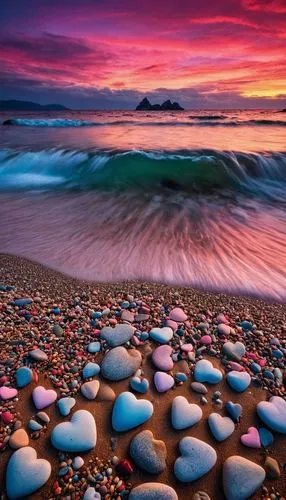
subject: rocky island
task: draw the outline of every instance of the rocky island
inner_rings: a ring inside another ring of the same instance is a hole
[[[135,110],[152,111],[171,111],[169,110],[176,111],[182,111],[185,109],[176,102],[173,102],[173,103],[169,100],[164,101],[160,106],[160,104],[156,104],[152,105],[146,96],[138,105]]]

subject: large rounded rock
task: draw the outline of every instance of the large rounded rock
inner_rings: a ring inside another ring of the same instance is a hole
[[[115,402],[113,407],[112,418],[112,428],[118,432],[123,432],[134,428],[142,424],[152,417],[153,411],[153,405],[150,401],[143,399],[137,400],[133,393],[126,391],[118,396]]]
[[[142,359],[141,353],[137,350],[133,349],[128,350],[121,346],[120,346],[113,349],[106,354],[103,359],[101,366],[101,372],[102,376],[109,380],[118,381],[127,378],[135,373],[138,368],[140,367]]]
[[[57,425],[53,430],[51,434],[51,440],[54,447],[61,451],[74,452],[81,452],[88,451],[95,447],[97,439],[97,435],[96,424],[93,416],[88,410],[79,410],[73,414],[70,422],[63,422]]]
[[[273,430],[280,433],[286,434],[286,401],[278,396],[272,396],[269,401],[263,401],[258,404],[256,409],[259,416],[262,421],[269,427]]]
[[[124,344],[129,341],[135,332],[135,328],[128,324],[121,323],[123,324],[117,324],[114,328],[107,326],[102,328],[100,335],[100,338],[105,340],[111,347],[116,347]]]
[[[263,468],[255,463],[246,459],[246,458],[239,456],[232,456],[225,461],[223,467],[223,486],[225,495],[228,500],[246,500],[262,486],[266,474]]]
[[[196,480],[208,473],[215,465],[217,458],[216,452],[210,445],[205,442],[193,437],[186,437],[180,440],[179,447],[181,455],[176,461],[174,467],[174,472],[178,480],[182,482],[191,482]]]
[[[148,483],[142,484],[132,489],[129,496],[129,500],[178,500],[178,496],[174,489],[169,486],[162,483],[158,483],[156,482],[152,483]]]
[[[144,430],[135,436],[132,440],[130,446],[130,454],[133,459],[137,465],[148,472],[152,474],[158,474],[162,472],[166,467],[166,460],[167,452],[166,447],[164,442],[160,440],[155,440],[152,432],[148,430]]]

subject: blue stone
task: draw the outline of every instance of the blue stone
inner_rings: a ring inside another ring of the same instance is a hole
[[[22,298],[20,299],[16,299],[13,303],[13,305],[20,307],[24,307],[32,303],[34,301],[30,298]]]
[[[92,318],[94,319],[98,319],[101,318],[102,314],[100,311],[94,311],[92,314]]]
[[[283,357],[283,353],[278,349],[276,349],[272,351],[272,356],[276,358],[277,359],[282,359]]]
[[[271,371],[267,370],[266,369],[263,373],[264,378],[270,379],[272,380],[274,379],[274,375]]]
[[[57,403],[58,408],[62,416],[68,416],[71,410],[75,405],[76,404],[76,400],[74,398],[70,397],[66,397],[59,399]]]
[[[227,381],[231,388],[237,392],[242,392],[246,390],[250,384],[251,380],[251,379],[250,375],[246,372],[242,372],[232,371],[228,373],[226,377]]]
[[[132,377],[130,381],[130,385],[132,389],[140,393],[144,394],[148,391],[149,387],[149,383],[147,379],[145,378],[142,379],[139,377],[134,376],[136,377]]]
[[[100,342],[91,342],[88,346],[88,352],[91,353],[96,353],[100,351],[101,347],[101,346]]]
[[[124,309],[130,308],[129,307],[130,304],[129,301],[123,301],[121,304],[121,308]]]
[[[59,315],[61,312],[60,308],[53,308],[51,311],[51,313],[55,315]]]
[[[27,385],[31,382],[33,377],[31,369],[27,367],[23,366],[18,369],[15,374],[16,382],[18,387],[21,388],[25,387]]]
[[[120,394],[117,398],[115,402],[113,407],[112,418],[112,426],[115,431],[120,432],[127,431],[136,427],[144,423],[152,417],[153,411],[153,406],[151,402],[147,400],[143,399],[137,400],[135,396],[130,392],[127,391]]]
[[[129,306],[130,309],[137,307],[137,304],[135,302],[131,302]]]
[[[83,374],[83,378],[89,378],[98,375],[100,371],[100,367],[97,363],[89,362],[85,365],[85,366],[82,373]]]
[[[240,324],[240,325],[243,329],[244,330],[249,331],[250,329],[251,331],[253,327],[252,323],[249,323],[251,322],[245,320],[246,321],[242,321]]]
[[[140,335],[140,340],[143,341],[147,340],[149,337],[149,333],[147,332],[141,332]]]
[[[256,373],[254,374],[261,372],[261,366],[258,364],[254,362],[255,363],[251,363],[250,367],[253,373]]]
[[[235,423],[238,423],[242,414],[242,406],[238,403],[234,403],[230,401],[225,404],[225,407],[228,413],[231,417]]]
[[[264,428],[260,428],[259,431],[260,440],[263,447],[266,448],[272,445],[274,441],[274,437],[273,435],[268,429]]]
[[[176,334],[182,337],[182,335],[183,337],[185,333],[184,330],[179,328],[179,329],[176,330]]]
[[[179,372],[175,374],[175,379],[181,382],[186,382],[188,379],[187,375],[185,373]]]
[[[201,382],[202,383],[207,382],[213,384],[215,384],[221,381],[223,377],[221,371],[216,368],[214,368],[211,362],[203,359],[204,360],[199,360],[196,364],[194,372],[194,377],[197,382]]]

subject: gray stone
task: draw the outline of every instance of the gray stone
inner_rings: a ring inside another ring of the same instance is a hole
[[[178,496],[174,489],[169,486],[165,484],[156,482],[150,483],[145,483],[138,486],[132,489],[128,498],[130,500],[178,500]]]
[[[121,380],[129,377],[135,373],[140,366],[142,361],[142,357],[140,352],[136,350],[132,349],[128,350],[123,347],[119,346],[109,351],[104,357],[101,366],[101,373],[103,377],[109,380]]]
[[[263,468],[255,463],[240,456],[231,456],[223,463],[223,486],[225,495],[228,500],[245,500],[252,496],[262,485],[266,475]]]
[[[111,347],[116,347],[124,344],[129,341],[135,332],[135,328],[128,324],[118,324],[113,328],[108,326],[101,329],[100,338],[105,340]]]
[[[152,432],[148,430],[144,430],[135,436],[132,440],[130,444],[130,454],[133,459],[137,465],[148,472],[152,474],[158,474],[162,472],[166,467],[166,458],[167,452],[166,447],[164,442],[160,440],[155,440]]]

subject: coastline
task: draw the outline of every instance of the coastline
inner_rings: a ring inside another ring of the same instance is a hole
[[[7,305],[2,308],[1,350],[0,365],[14,353],[18,354],[20,366],[26,347],[18,347],[7,341],[7,334],[10,340],[26,339],[28,347],[49,343],[49,333],[53,324],[58,322],[58,316],[51,313],[51,308],[60,308],[60,317],[64,316],[63,325],[68,332],[64,339],[50,339],[50,352],[65,356],[65,342],[72,341],[76,329],[82,328],[82,337],[77,339],[77,348],[84,348],[93,337],[93,329],[88,321],[88,311],[97,305],[102,307],[113,301],[117,304],[128,295],[143,297],[150,307],[150,318],[146,329],[161,325],[160,304],[181,305],[191,321],[190,329],[196,327],[201,316],[208,310],[214,316],[221,313],[229,315],[232,325],[247,318],[263,329],[265,339],[285,334],[286,312],[284,304],[272,302],[250,297],[235,297],[220,293],[200,291],[189,288],[142,282],[99,283],[76,280],[24,259],[2,254],[0,258],[1,284],[18,287],[16,291],[12,290],[1,292],[3,302],[7,304],[16,296],[38,298],[34,300],[35,318],[28,322],[23,316],[18,317],[14,310],[10,315],[6,314]],[[154,433],[154,439],[163,439],[167,448],[167,469],[156,477],[137,468],[129,479],[134,486],[144,482],[156,481],[171,485],[177,492],[179,500],[191,498],[196,491],[205,491],[214,500],[222,499],[222,465],[228,456],[240,455],[262,465],[265,458],[264,448],[256,449],[247,448],[241,444],[239,438],[252,425],[262,425],[255,412],[256,403],[268,398],[266,387],[274,394],[285,397],[285,389],[276,387],[264,378],[261,386],[251,385],[247,391],[235,395],[224,379],[209,390],[209,403],[203,406],[203,420],[190,429],[175,432],[170,423],[170,405],[175,396],[184,395],[190,402],[199,404],[201,395],[191,391],[188,381],[160,395],[151,382],[155,371],[149,353],[155,348],[154,343],[145,342],[136,347],[142,353],[144,375],[150,382],[150,389],[146,395],[136,393],[136,397],[150,400],[154,406],[154,414],[151,420],[138,428],[125,433],[117,433],[111,429],[110,420],[113,402],[87,401],[82,395],[76,396],[77,402],[76,409],[87,409],[95,415],[98,434],[98,440],[95,450],[82,455],[86,463],[92,457],[97,456],[103,461],[115,454],[121,459],[127,458],[130,439],[143,430],[148,429]],[[216,466],[205,476],[191,484],[178,483],[173,473],[174,460],[179,456],[178,441],[185,436],[193,436],[207,442],[216,449],[218,457]],[[212,436],[208,428],[207,416],[217,410],[210,396],[216,389],[222,392],[224,401],[234,400],[243,406],[243,417],[228,440],[218,443]],[[45,432],[41,432],[39,438],[31,442],[40,457],[48,459],[52,466],[52,474],[45,486],[31,498],[60,498],[51,494],[58,468],[57,451],[50,443],[49,436],[54,426],[64,420],[52,405],[44,410],[52,418]],[[15,408],[24,426],[35,412],[30,396],[32,390],[37,384],[33,382],[19,392]],[[275,441],[269,453],[281,464],[285,461],[283,436],[275,433]],[[272,487],[281,494],[286,491],[285,463],[280,478],[274,481],[267,479],[264,484],[272,493]],[[46,369],[36,366],[39,378],[38,384],[49,388],[53,387],[49,378],[50,364]],[[129,378],[118,382],[108,382],[117,395],[129,387]],[[221,354],[218,349],[217,354],[204,356],[222,370]],[[5,471],[4,465],[11,454],[11,449],[0,453],[1,471]],[[83,361],[94,359],[100,364],[103,354],[85,355]],[[71,302],[80,297],[79,303],[81,312],[71,311]],[[111,437],[118,438],[116,451],[111,450]],[[240,340],[236,331],[229,339],[233,341]],[[260,489],[253,498],[258,499],[262,498]],[[46,320],[41,317],[41,310],[45,312]],[[29,334],[33,328],[34,335]],[[44,323],[47,339],[44,334]]]

